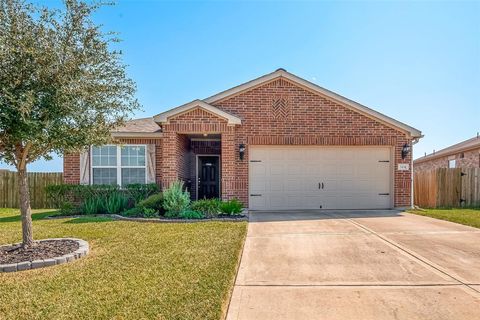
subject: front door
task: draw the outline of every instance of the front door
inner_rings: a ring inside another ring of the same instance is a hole
[[[219,198],[219,156],[198,156],[198,171],[197,175],[198,191],[197,199],[210,198]]]

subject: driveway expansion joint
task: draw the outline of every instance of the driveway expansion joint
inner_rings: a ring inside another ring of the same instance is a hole
[[[475,288],[470,284],[465,281],[454,276],[439,266],[435,266],[433,262],[427,261],[429,260],[416,253],[411,250],[405,248],[401,245],[390,239],[384,236],[385,233],[381,234],[374,231],[349,217],[336,213],[333,215],[329,213],[325,214],[333,217],[338,216],[347,221],[371,234],[376,236],[383,241],[393,246],[399,250],[405,253],[409,256],[415,260],[419,261],[423,264],[436,271],[441,273],[457,282],[470,290],[474,291],[476,295],[480,294],[480,291]]]

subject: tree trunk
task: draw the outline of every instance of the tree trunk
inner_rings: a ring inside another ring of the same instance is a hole
[[[34,245],[32,225],[31,210],[30,201],[27,172],[26,168],[22,168],[18,170],[19,182],[20,207],[22,223],[22,229],[23,247],[30,247]]]

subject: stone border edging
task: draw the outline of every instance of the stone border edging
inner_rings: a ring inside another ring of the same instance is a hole
[[[0,273],[5,272],[14,272],[47,267],[67,263],[81,258],[85,256],[89,253],[89,245],[87,241],[81,239],[71,238],[50,238],[37,241],[42,242],[56,240],[69,240],[77,242],[79,246],[79,248],[73,252],[57,257],[46,259],[30,261],[25,261],[16,263],[8,264],[0,264]],[[3,246],[7,246],[18,245],[19,243],[14,244],[2,245]]]

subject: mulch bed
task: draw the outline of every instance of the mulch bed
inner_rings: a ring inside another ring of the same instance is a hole
[[[46,240],[39,242],[35,242],[35,246],[27,249],[22,248],[20,245],[14,245],[0,246],[0,264],[7,264],[46,259],[58,257],[67,254],[72,253],[79,248],[78,242],[70,240]]]

